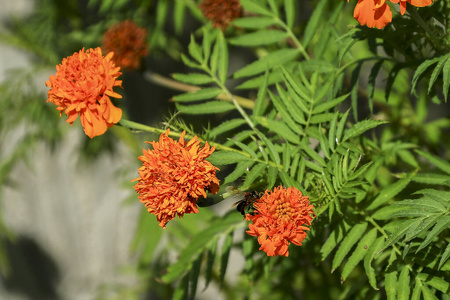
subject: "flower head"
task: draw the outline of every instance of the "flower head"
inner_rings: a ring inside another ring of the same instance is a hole
[[[107,127],[111,127],[121,119],[122,114],[122,110],[114,106],[109,97],[122,98],[122,96],[113,91],[113,87],[117,86],[121,86],[122,81],[116,78],[121,75],[120,67],[116,67],[112,61],[113,53],[110,53],[103,57],[102,52],[100,48],[84,50],[84,48],[77,53],[76,51],[73,55],[63,59],[62,63],[56,66],[56,75],[51,75],[46,84],[50,88],[47,101],[56,104],[61,116],[63,112],[68,116],[66,121],[72,125],[79,114],[81,122],[86,134],[91,138],[102,134],[106,131]]]
[[[108,52],[112,50],[115,54],[113,59],[116,65],[130,70],[139,68],[142,59],[148,52],[148,46],[146,42],[147,35],[147,31],[145,28],[137,26],[132,20],[127,20],[111,26],[104,34],[102,44],[103,49]]]
[[[204,16],[213,21],[213,27],[219,27],[223,30],[227,29],[228,23],[236,18],[240,17],[242,13],[242,9],[239,0],[203,0],[199,7],[202,11]]]
[[[138,169],[140,176],[132,181],[138,181],[134,188],[139,195],[140,202],[144,203],[149,213],[155,214],[161,227],[165,228],[168,221],[173,220],[176,214],[180,218],[186,213],[198,213],[196,201],[200,196],[207,197],[205,190],[210,192],[216,194],[218,190],[219,182],[215,174],[218,169],[205,159],[213,153],[215,148],[211,148],[207,142],[203,148],[200,147],[200,142],[196,136],[188,142],[184,141],[185,131],[181,135],[178,142],[169,137],[169,129],[161,135],[158,142],[147,142],[153,146],[153,150],[143,150],[143,155],[138,158],[143,162],[143,166]]]
[[[310,225],[314,215],[313,206],[309,204],[309,196],[303,196],[301,192],[294,187],[285,188],[280,186],[274,189],[273,192],[266,190],[263,196],[253,204],[255,211],[253,214],[246,214],[246,220],[251,221],[247,233],[252,236],[257,236],[259,244],[261,245],[260,250],[266,252],[268,256],[289,256],[288,246],[291,242],[296,245],[300,246],[307,235],[305,231],[309,230],[308,226]]]
[[[386,1],[389,1],[393,3],[400,3],[400,11],[403,16],[406,10],[406,4],[408,3],[414,6],[421,7],[427,6],[432,4],[433,0],[359,0],[355,7],[354,14],[354,18],[362,25],[366,25],[369,27],[374,28],[376,27],[380,29],[384,27],[392,21],[392,13]]]

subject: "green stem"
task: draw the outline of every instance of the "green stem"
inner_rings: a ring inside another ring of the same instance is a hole
[[[200,90],[201,88],[197,86],[181,83],[171,79],[165,77],[159,74],[147,71],[144,74],[144,78],[149,81],[158,85],[185,92],[194,92]],[[233,101],[237,101],[242,107],[249,109],[254,109],[254,101],[246,98],[234,95],[230,93],[222,93],[215,98],[233,103]]]
[[[166,132],[166,130],[149,126],[139,123],[124,119],[121,119],[118,124],[126,128],[128,128],[132,130],[141,131],[159,134]],[[236,149],[228,147],[218,143],[214,142],[209,142],[207,143],[216,148],[221,150],[237,152],[248,157],[251,157],[251,155],[245,152],[240,151]],[[173,131],[170,131],[169,136],[179,138],[181,135],[181,133]],[[192,139],[193,135],[187,134],[185,135],[187,139]]]
[[[284,23],[281,19],[277,18],[277,24],[283,28],[286,32],[288,34],[288,38],[290,38],[294,43],[297,48],[301,52],[303,56],[306,60],[310,60],[310,57],[306,51],[302,44],[297,38],[287,24]]]

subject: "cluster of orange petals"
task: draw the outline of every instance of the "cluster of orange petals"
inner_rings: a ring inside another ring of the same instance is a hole
[[[153,146],[153,150],[143,150],[143,155],[138,158],[143,162],[143,166],[138,169],[140,176],[132,181],[138,181],[134,188],[139,195],[140,202],[144,203],[149,213],[156,215],[158,223],[162,228],[166,228],[166,223],[175,218],[175,214],[180,218],[186,213],[198,213],[196,201],[200,196],[207,197],[205,189],[214,194],[218,193],[219,185],[219,181],[216,176],[216,170],[219,169],[204,159],[211,155],[215,149],[206,142],[203,148],[200,147],[200,142],[196,136],[188,142],[184,141],[185,132],[182,133],[178,142],[169,137],[169,129],[165,133],[161,134],[158,142],[146,142]]]
[[[91,138],[102,134],[110,127],[119,122],[122,116],[122,110],[114,106],[109,97],[122,98],[120,94],[115,93],[112,89],[116,86],[121,86],[122,81],[117,79],[121,74],[120,67],[116,67],[112,60],[114,54],[111,52],[104,57],[100,48],[84,50],[84,48],[77,53],[76,51],[73,55],[63,59],[62,63],[56,66],[56,75],[51,75],[46,84],[49,88],[47,102],[53,102],[62,116],[63,111],[68,117],[66,121],[72,125],[78,116],[80,116],[81,123],[86,134]]]
[[[204,16],[212,21],[214,27],[220,27],[222,31],[226,30],[228,23],[242,15],[242,8],[239,0],[203,0],[199,7],[202,11]]]
[[[376,27],[380,29],[382,28],[392,21],[392,14],[391,10],[386,1],[389,1],[393,3],[400,3],[400,11],[403,16],[406,10],[407,3],[417,7],[422,7],[427,6],[432,4],[433,0],[359,0],[354,10],[354,18],[362,25],[366,25],[369,27],[374,28]]]
[[[263,196],[252,205],[256,209],[254,214],[246,214],[246,220],[253,222],[249,224],[249,229],[247,232],[249,235],[258,237],[258,241],[261,246],[259,249],[267,253],[267,256],[289,256],[288,246],[291,242],[296,245],[300,246],[307,235],[306,232],[309,228],[305,226],[310,226],[314,215],[313,209],[313,205],[310,205],[308,196],[303,196],[301,192],[294,187],[285,188],[280,186],[274,189],[273,192],[266,190]]]
[[[139,68],[142,58],[148,54],[148,46],[146,42],[147,36],[147,31],[145,28],[137,26],[132,20],[126,20],[110,27],[104,34],[102,44],[102,48],[107,52],[111,51],[115,53],[114,60],[115,64],[123,68],[130,70]]]

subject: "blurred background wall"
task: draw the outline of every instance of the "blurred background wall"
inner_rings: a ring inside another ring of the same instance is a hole
[[[12,184],[1,188],[1,213],[5,225],[12,233],[13,241],[3,238],[10,267],[6,276],[2,276],[0,282],[0,299],[93,299],[101,286],[121,282],[125,284],[133,282],[133,275],[126,275],[121,267],[131,263],[132,259],[129,244],[134,232],[140,206],[139,202],[124,204],[124,199],[133,195],[134,190],[124,188],[123,183],[137,176],[137,160],[124,145],[119,145],[116,153],[103,155],[88,164],[79,162],[77,150],[83,138],[83,131],[80,126],[73,126],[64,136],[63,140],[53,149],[42,142],[28,155],[29,161],[16,164],[10,174]],[[31,58],[27,54],[9,46],[0,43],[0,83],[4,80],[13,69],[26,68]],[[33,10],[33,0],[0,0],[0,31],[11,16],[25,16]],[[18,126],[17,130],[2,138],[0,158],[12,151],[14,144],[28,130],[23,126]],[[49,75],[55,72],[54,68],[46,74],[37,74],[35,81],[41,82],[43,106],[47,98],[45,83]]]

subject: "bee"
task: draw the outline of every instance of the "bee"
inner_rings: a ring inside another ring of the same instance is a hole
[[[257,213],[257,209],[253,206],[254,202],[258,200],[262,197],[264,193],[263,192],[251,191],[252,192],[247,192],[244,194],[244,198],[236,202],[232,205],[232,207],[236,206],[236,210],[240,212],[244,217],[246,213],[247,213],[253,216]]]

